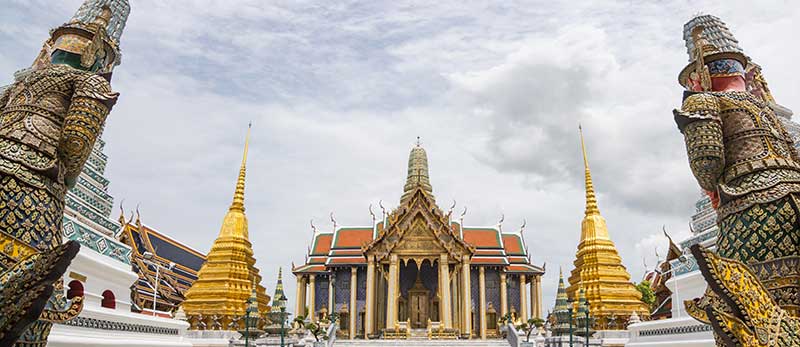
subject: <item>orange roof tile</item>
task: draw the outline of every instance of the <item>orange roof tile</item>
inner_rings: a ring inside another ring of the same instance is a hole
[[[373,228],[342,228],[337,230],[335,239],[333,244],[333,248],[359,248],[363,245],[372,241],[373,232]]]
[[[506,253],[510,255],[523,255],[525,254],[522,243],[521,239],[518,235],[508,234],[504,234],[502,237]]]
[[[349,256],[355,255],[359,256],[363,254],[361,250],[362,249],[333,249],[330,254],[332,256],[342,256],[351,255]]]
[[[505,258],[495,257],[490,257],[486,258],[482,257],[473,257],[471,263],[474,264],[507,264]]]
[[[490,228],[463,228],[463,237],[466,242],[471,244],[477,248],[501,248],[500,239],[498,230]]]
[[[331,246],[331,241],[334,234],[321,234],[317,235],[313,245],[311,255],[326,255],[329,253]]]
[[[511,265],[506,268],[507,273],[508,272],[521,273],[543,273],[542,271],[533,266],[529,265]]]
[[[339,258],[331,258],[329,262],[331,264],[355,264],[366,263],[366,259],[363,257],[343,257]]]

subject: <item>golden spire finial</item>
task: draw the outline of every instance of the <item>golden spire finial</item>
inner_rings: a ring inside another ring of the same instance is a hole
[[[234,194],[233,201],[229,209],[229,210],[233,211],[237,211],[244,212],[245,209],[244,204],[245,180],[246,172],[246,163],[249,145],[250,130],[253,123],[249,123],[247,132],[245,142],[244,150],[242,160]]]
[[[587,154],[581,125],[579,125],[579,130],[584,164],[585,170],[585,181],[586,199],[585,214],[586,216],[593,215],[598,215],[600,214],[593,186],[590,169],[587,157]]]

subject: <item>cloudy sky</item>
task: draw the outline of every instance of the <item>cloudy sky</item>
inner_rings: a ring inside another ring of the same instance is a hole
[[[583,125],[600,206],[613,238],[634,281],[642,277],[645,258],[652,267],[656,248],[665,249],[662,224],[679,239],[688,235],[688,221],[699,192],[687,166],[682,139],[673,122],[671,110],[680,104],[681,91],[675,76],[688,60],[681,35],[682,25],[696,13],[713,13],[727,22],[747,53],[761,65],[777,100],[789,108],[800,107],[800,86],[794,78],[798,56],[794,23],[800,14],[800,2],[787,0],[747,1],[391,1],[135,0],[122,40],[123,64],[116,69],[112,86],[122,94],[107,123],[105,135],[111,193],[129,209],[139,203],[143,222],[204,252],[209,251],[232,196],[247,124],[253,121],[246,198],[251,240],[269,292],[273,291],[277,269],[301,263],[311,236],[309,220],[313,218],[320,229],[332,229],[328,214],[334,212],[339,225],[366,225],[371,221],[367,208],[380,200],[395,206],[401,196],[408,153],[418,135],[429,155],[432,187],[441,207],[447,208],[454,199],[468,210],[466,225],[492,225],[505,213],[504,229],[515,229],[527,218],[526,238],[535,264],[547,263],[548,272],[543,281],[545,307],[553,306],[559,265],[570,271],[579,237],[584,203],[583,174],[577,125]],[[12,72],[30,65],[50,29],[68,20],[83,0],[0,0],[0,85],[11,81]],[[291,302],[295,293],[293,276],[287,276],[286,289]]]

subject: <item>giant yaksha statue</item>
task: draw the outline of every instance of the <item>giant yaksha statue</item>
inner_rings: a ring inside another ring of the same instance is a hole
[[[112,91],[110,84],[111,71],[119,56],[117,43],[110,39],[107,30],[112,11],[106,6],[92,21],[72,21],[51,31],[51,38],[33,68],[0,95],[0,247],[0,320],[0,345],[8,346],[15,342],[17,346],[44,346],[52,323],[72,318],[80,312],[82,297],[67,300],[64,296],[61,276],[80,247],[73,241],[63,244],[61,230],[66,190],[73,186],[102,129],[106,117],[117,99],[118,94]]]
[[[716,210],[719,229],[716,254],[695,246],[692,250],[709,285],[705,297],[687,302],[687,309],[693,317],[713,325],[717,344],[723,346],[800,346],[797,317],[800,311],[800,161],[792,140],[775,111],[775,105],[758,67],[745,56],[725,25],[714,16],[701,16],[690,21],[685,29],[691,63],[680,73],[679,81],[686,88],[682,108],[674,112],[675,120],[685,139],[691,169],[700,186],[710,196]]]

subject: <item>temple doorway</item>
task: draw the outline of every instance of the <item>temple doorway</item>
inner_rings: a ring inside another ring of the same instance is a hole
[[[409,304],[410,320],[412,328],[424,328],[427,324],[429,308],[429,302],[430,292],[423,284],[420,277],[418,276],[413,287],[409,291],[409,298],[410,296]]]
[[[427,320],[438,321],[438,298],[436,294],[438,275],[437,269],[433,265],[430,260],[424,260],[419,263],[415,260],[409,260],[401,266],[400,275],[401,298],[399,304],[399,315],[400,321],[409,321],[411,328],[418,329],[427,327]]]

